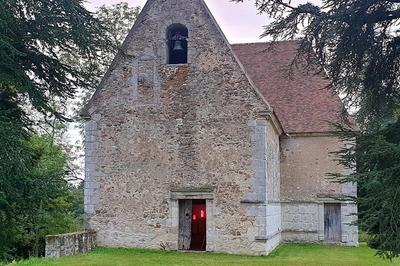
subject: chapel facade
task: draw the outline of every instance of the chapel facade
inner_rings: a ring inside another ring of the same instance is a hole
[[[287,78],[287,69],[296,54],[297,43],[293,41],[278,43],[274,50],[268,51],[269,44],[265,43],[230,45],[223,34],[203,0],[148,0],[98,89],[84,110],[85,124],[85,212],[88,228],[97,231],[97,245],[111,247],[129,247],[162,248],[173,250],[196,250],[261,255],[269,253],[282,242],[336,243],[343,245],[358,245],[357,220],[357,208],[353,202],[340,201],[335,198],[356,195],[356,185],[333,183],[327,179],[327,174],[347,171],[335,161],[331,153],[340,149],[344,145],[337,137],[331,123],[339,119],[342,107],[339,97],[324,88],[329,83],[323,75],[311,75],[301,68],[295,70],[291,78]]]

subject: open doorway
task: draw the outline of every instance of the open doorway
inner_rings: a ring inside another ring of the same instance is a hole
[[[207,221],[206,204],[206,200],[179,200],[179,231],[178,246],[180,250],[185,250],[206,251],[206,227]]]

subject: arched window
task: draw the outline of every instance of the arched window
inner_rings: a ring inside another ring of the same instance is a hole
[[[169,27],[167,32],[168,46],[168,64],[186,64],[188,60],[188,29],[184,25],[180,24],[174,24]]]

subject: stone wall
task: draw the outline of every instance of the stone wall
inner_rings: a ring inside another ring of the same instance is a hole
[[[280,192],[281,188],[280,186],[281,182],[280,175],[280,143],[279,138],[273,132],[270,124],[269,129],[267,137],[266,160],[267,164],[267,180],[266,215],[266,235],[268,240],[267,243],[267,251],[270,252],[276,247],[278,246],[281,241],[282,223],[282,213],[280,199],[281,199]]]
[[[89,228],[98,231],[98,245],[117,247],[145,247],[158,248],[162,245],[175,249],[177,245],[177,200],[171,197],[172,191],[202,191],[209,188],[212,196],[207,201],[208,223],[207,250],[233,253],[264,254],[268,251],[267,246],[275,246],[279,236],[279,206],[272,206],[268,212],[268,197],[276,200],[279,196],[278,179],[279,175],[279,139],[280,129],[268,104],[253,86],[212,17],[201,0],[190,1],[176,0],[149,0],[123,46],[123,52],[117,57],[89,106],[86,127],[86,163],[85,208]],[[185,24],[189,31],[189,52],[188,65],[167,65],[166,31],[169,26],[175,23]],[[268,242],[267,223],[273,223],[272,242]],[[270,166],[266,162],[267,158],[275,158]]]
[[[281,130],[269,105],[251,82],[202,0],[149,0],[115,60],[87,108],[85,205],[88,228],[98,231],[98,242],[101,246],[126,247],[177,248],[179,200],[174,192],[188,192],[190,197],[201,198],[203,191],[208,191],[206,200],[208,217],[207,224],[207,251],[255,254],[265,254],[277,246],[281,239],[288,241],[323,241],[323,204],[330,201],[330,196],[355,195],[355,186],[351,184],[334,184],[326,179],[326,173],[343,171],[342,167],[336,164],[330,153],[343,145],[335,137],[319,134],[279,138]],[[166,30],[173,24],[183,24],[189,29],[188,64],[168,65]],[[357,227],[345,223],[354,220],[354,204],[343,202],[342,207],[343,227],[343,243],[356,244]]]
[[[352,202],[342,201],[335,199],[350,196],[356,196],[356,186],[350,183],[342,184],[334,183],[328,179],[328,173],[343,173],[347,170],[337,163],[331,152],[339,150],[344,144],[337,138],[331,135],[313,134],[314,135],[285,137],[281,139],[281,178],[282,182],[281,186],[282,208],[283,240],[289,242],[324,242],[324,203],[341,203],[342,233],[342,239],[341,244],[348,245],[358,245],[358,227],[354,224],[357,220],[357,206]]]
[[[279,200],[280,184],[279,138],[271,124],[259,121],[253,124],[254,130],[251,137],[253,144],[253,151],[252,162],[255,175],[251,183],[253,190],[247,194],[242,202],[248,206],[248,216],[255,216],[256,220],[254,231],[249,232],[256,239],[263,251],[269,253],[280,243],[281,223],[281,212]],[[260,250],[259,254],[263,254]]]
[[[275,202],[269,202],[266,207],[267,213],[267,221],[266,225],[267,237],[267,251],[268,253],[272,251],[281,243],[282,235],[281,237],[282,229],[282,214],[281,203]]]
[[[357,214],[358,212],[357,205],[351,202],[347,202],[349,203],[342,203],[341,205],[342,227],[342,241],[345,245],[354,246],[358,246],[359,242],[358,226],[354,225],[357,223]]]
[[[343,167],[336,162],[334,156],[330,152],[338,151],[343,145],[336,137],[325,135],[312,135],[308,136],[302,136],[282,137],[281,142],[281,196],[284,201],[317,201],[321,195],[336,195],[341,194],[342,188],[340,184],[334,183],[328,180],[328,173],[336,173],[344,171]]]
[[[282,203],[283,230],[283,239],[288,242],[318,242],[324,240],[319,238],[320,230],[320,225],[324,223],[323,216],[321,221],[320,219],[319,210],[319,204],[315,203],[285,202],[287,203]],[[322,235],[323,238],[323,231]]]
[[[96,233],[93,231],[84,231],[86,232],[81,232],[57,235],[46,236],[46,241],[45,256],[51,258],[59,258],[59,257],[75,255],[85,253],[95,248],[96,244]]]
[[[325,199],[324,202],[313,202],[315,203],[307,202],[290,202],[282,203],[283,231],[282,237],[285,242],[300,242],[321,243],[325,242],[324,235],[324,203],[334,203],[333,199]],[[339,244],[351,246],[358,246],[358,227],[354,224],[357,220],[357,208],[356,204],[349,202],[337,202],[341,204],[341,213],[342,221],[341,225],[342,233],[341,240]]]

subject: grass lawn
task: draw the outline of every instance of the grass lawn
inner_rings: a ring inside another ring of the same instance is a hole
[[[270,256],[258,257],[205,253],[191,253],[169,252],[153,250],[131,249],[115,249],[99,248],[88,254],[80,256],[70,257],[59,259],[33,259],[11,264],[20,266],[27,265],[39,265],[92,266],[97,265],[101,266],[144,265],[191,265],[195,266],[214,265],[237,265],[242,266],[265,265],[286,265],[290,266],[295,265],[307,266],[312,265],[343,265],[347,266],[362,265],[400,265],[400,260],[396,260],[392,262],[386,261],[374,256],[375,252],[364,245],[359,248],[302,244],[286,244],[279,247]]]

